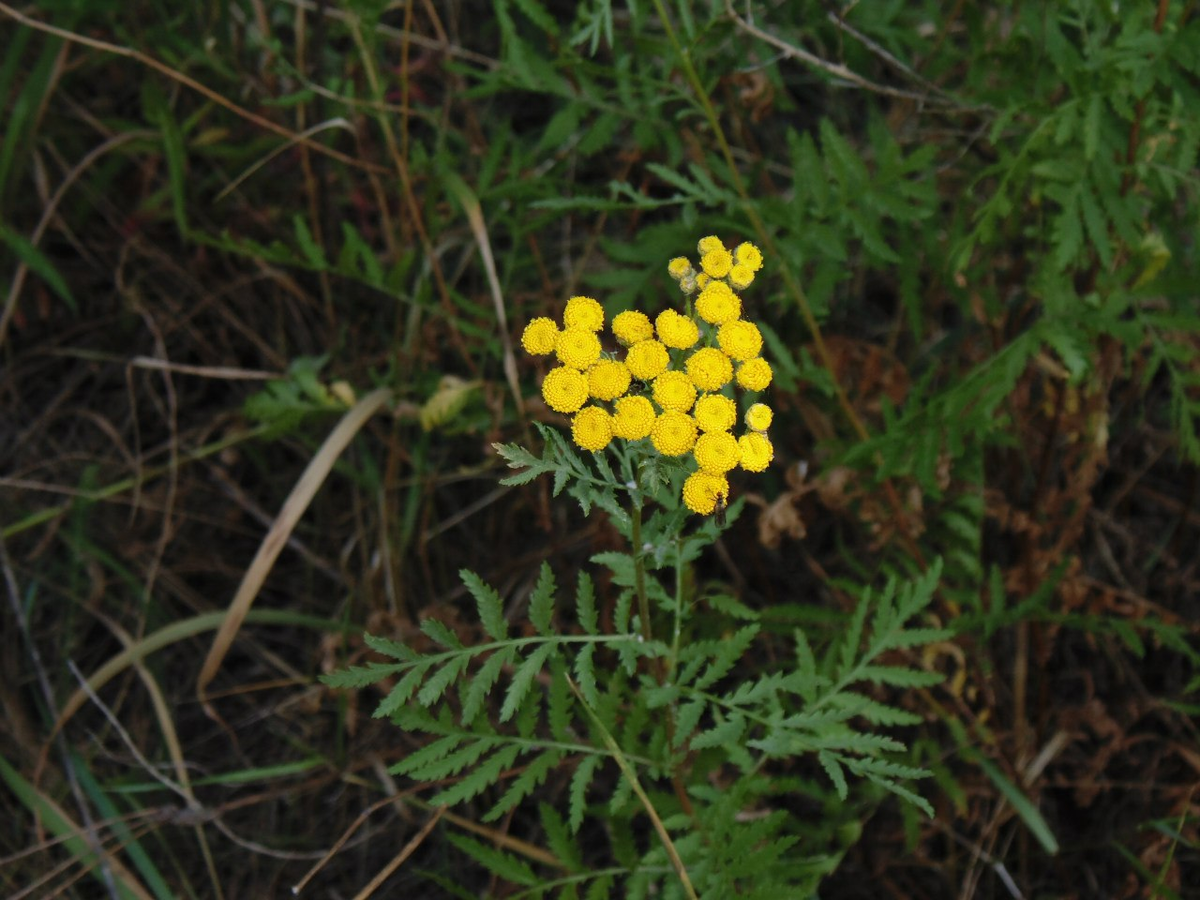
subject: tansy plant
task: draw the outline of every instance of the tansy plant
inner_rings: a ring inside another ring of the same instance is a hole
[[[386,659],[324,677],[329,685],[355,688],[382,681],[388,692],[375,711],[426,742],[390,768],[437,805],[463,807],[453,822],[470,822],[474,838],[447,824],[449,842],[513,889],[505,896],[770,898],[810,896],[855,836],[864,812],[849,801],[878,802],[887,791],[928,812],[930,807],[904,783],[929,773],[899,756],[906,746],[877,728],[916,725],[921,717],[885,701],[884,687],[927,687],[941,676],[906,665],[901,651],[948,636],[940,630],[907,626],[930,600],[941,566],[902,586],[892,581],[879,596],[864,588],[845,632],[815,642],[802,630],[769,625],[753,605],[697,582],[692,565],[721,534],[732,471],[763,472],[772,461],[771,409],[757,397],[772,381],[760,331],[744,314],[741,296],[764,264],[758,248],[745,242],[731,252],[714,236],[698,243],[699,271],[685,258],[671,259],[667,270],[681,288],[681,309],[621,312],[612,319],[610,342],[601,303],[583,296],[570,299],[559,322],[537,317],[521,336],[526,352],[554,359],[541,391],[549,408],[572,417],[570,442],[554,427],[539,425],[545,446],[540,457],[517,445],[496,445],[521,484],[548,473],[588,511],[601,507],[630,549],[596,554],[591,561],[607,570],[602,594],[586,570],[578,574],[571,603],[559,603],[553,565],[544,562],[531,593],[504,598],[472,572],[460,573],[477,607],[479,626],[464,633],[428,619],[416,644],[369,636],[366,643]],[[451,894],[477,897],[454,881],[431,874]],[[731,522],[742,504],[728,504]]]

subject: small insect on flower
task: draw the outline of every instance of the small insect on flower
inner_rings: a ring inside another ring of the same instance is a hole
[[[719,495],[716,502],[713,515],[715,521],[723,528],[726,524],[727,499],[725,495]]]

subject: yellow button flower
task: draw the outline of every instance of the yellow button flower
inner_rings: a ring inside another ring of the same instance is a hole
[[[699,340],[699,331],[695,322],[690,318],[681,314],[674,310],[668,309],[659,314],[655,321],[656,330],[662,343],[669,347],[679,349],[686,349],[691,347]]]
[[[613,435],[611,415],[605,410],[596,406],[588,406],[579,411],[574,417],[572,424],[572,436],[576,444],[586,450],[597,452],[604,449],[611,441]]]
[[[744,469],[751,472],[760,472],[765,470],[773,458],[773,445],[765,435],[757,432],[751,432],[740,437],[737,441],[740,453],[740,466]]]
[[[736,418],[736,406],[732,400],[720,394],[705,394],[698,399],[693,410],[693,415],[701,431],[708,432],[727,431],[734,425]]]
[[[737,371],[737,383],[747,390],[758,391],[764,390],[770,383],[772,379],[772,370],[766,360],[760,357],[756,357],[740,364]]]
[[[588,384],[586,376],[578,370],[564,366],[552,369],[546,376],[542,386],[542,394],[549,408],[561,413],[572,413],[578,410],[586,401],[588,394]]]
[[[656,450],[664,456],[681,456],[691,450],[695,444],[697,432],[696,424],[690,415],[676,410],[666,410],[657,417],[651,432],[651,441]]]
[[[717,348],[703,348],[692,354],[685,363],[687,374],[698,388],[705,391],[716,391],[729,382],[733,374],[732,365],[728,357]]]
[[[718,343],[722,351],[731,358],[735,360],[748,360],[758,355],[761,351],[763,342],[761,333],[755,324],[747,320],[737,319],[721,325],[718,331]]]
[[[736,247],[734,251],[735,264],[747,266],[752,272],[756,272],[762,268],[763,264],[763,257],[761,252],[757,246],[749,242],[743,242]]]
[[[716,475],[721,475],[738,465],[741,456],[738,440],[728,431],[710,432],[701,434],[696,441],[693,454],[701,470]]]
[[[648,436],[652,431],[656,418],[653,406],[647,397],[633,395],[622,397],[616,401],[612,425],[613,436],[627,440],[639,440]]]
[[[546,355],[554,352],[557,338],[559,332],[556,324],[552,319],[545,317],[538,317],[529,322],[522,334],[521,343],[526,352],[532,355]]]
[[[630,386],[631,376],[625,364],[616,360],[600,359],[587,372],[590,396],[600,400],[611,401],[624,394]]]
[[[697,245],[697,253],[702,256],[715,250],[723,251],[726,249],[722,241],[716,236],[709,235],[701,238]]]
[[[594,332],[601,330],[604,322],[604,314],[603,309],[596,299],[584,296],[575,296],[569,300],[564,310],[563,317],[564,325],[568,328],[579,328]]]
[[[559,333],[555,347],[558,360],[564,365],[581,370],[586,370],[599,359],[601,347],[598,337],[593,331],[577,327],[570,327]]]
[[[689,412],[696,401],[696,389],[691,379],[682,372],[667,369],[653,380],[653,398],[664,410],[671,409],[683,412]]]
[[[710,250],[701,257],[700,262],[703,272],[713,278],[724,278],[729,272],[733,263],[732,255],[723,248]]]
[[[625,363],[634,377],[648,381],[656,377],[666,369],[669,363],[669,357],[665,346],[657,340],[650,339],[641,341],[631,346],[627,353]]]
[[[625,311],[614,317],[612,324],[612,333],[623,346],[630,346],[640,341],[651,339],[654,333],[652,325],[647,315],[639,311]]]
[[[743,290],[750,286],[754,280],[755,274],[751,268],[745,265],[739,264],[735,264],[731,268],[728,274],[729,283],[735,288],[739,290]]]
[[[701,470],[690,475],[683,484],[682,497],[685,505],[693,512],[703,515],[709,515],[715,510],[718,500],[724,502],[728,500],[729,488],[727,479],[721,475],[714,475]]]
[[[720,325],[738,318],[741,312],[741,300],[724,281],[711,280],[698,295],[696,302],[696,310],[702,319],[713,324]]]
[[[761,403],[755,403],[748,408],[745,414],[744,419],[745,425],[753,431],[764,432],[768,429],[773,419],[773,412],[769,406]]]
[[[678,257],[671,260],[668,264],[668,273],[674,280],[678,281],[690,275],[694,275],[694,271],[689,261],[684,257]]]

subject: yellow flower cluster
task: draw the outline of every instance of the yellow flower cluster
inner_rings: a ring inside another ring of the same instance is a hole
[[[624,354],[604,352],[600,336],[605,320],[603,308],[593,297],[571,297],[564,310],[561,327],[549,317],[533,318],[521,336],[522,347],[532,355],[554,355],[560,365],[547,372],[541,391],[549,408],[572,415],[572,438],[579,447],[599,453],[614,439],[649,442],[657,453],[671,457],[692,456],[697,467],[683,484],[682,498],[689,510],[706,516],[724,505],[729,495],[728,472],[738,467],[751,472],[763,472],[773,458],[773,447],[767,435],[773,412],[763,403],[751,403],[743,418],[747,432],[735,437],[738,390],[763,391],[773,379],[770,365],[761,355],[763,340],[758,326],[742,317],[742,302],[737,292],[750,285],[763,264],[762,254],[754,244],[742,243],[730,251],[717,236],[706,236],[697,243],[698,268],[683,256],[668,261],[668,272],[689,299],[685,310],[666,309],[653,320],[637,310],[619,313],[611,322],[612,335]]]

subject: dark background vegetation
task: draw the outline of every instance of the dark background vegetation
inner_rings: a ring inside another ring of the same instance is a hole
[[[904,735],[936,819],[869,792],[840,807],[797,808],[831,869],[822,897],[1186,897],[1200,894],[1197,836],[1197,487],[1200,30],[1195,2],[666,3],[682,47],[672,46],[657,3],[451,2],[61,2],[0,6],[0,521],[5,599],[0,660],[0,882],[10,896],[280,897],[309,874],[305,897],[516,893],[445,840],[461,832],[538,864],[539,834],[520,818],[484,826],[468,803],[423,832],[428,807],[386,768],[414,748],[412,738],[367,716],[378,697],[327,691],[315,676],[363,657],[362,631],[410,639],[419,614],[477,631],[456,572],[469,565],[518,606],[544,557],[564,579],[615,538],[601,515],[586,517],[542,482],[505,490],[492,442],[531,441],[530,420],[559,421],[540,403],[538,362],[512,352],[513,337],[533,315],[556,315],[575,292],[600,297],[609,312],[677,303],[664,264],[707,234],[762,243],[768,264],[746,299],[768,331],[777,460],[767,475],[735,484],[747,510],[694,577],[723,582],[778,629],[835,635],[848,612],[843,587],[946,562],[934,616],[960,635],[925,654],[945,684],[898,700],[926,719]],[[224,614],[286,498],[342,413],[377,386],[393,392],[328,471],[208,688],[217,721],[197,701],[197,679]],[[375,890],[371,883],[415,837],[415,851]],[[119,671],[90,697],[80,684],[111,665]],[[504,368],[516,359],[520,407]]]

